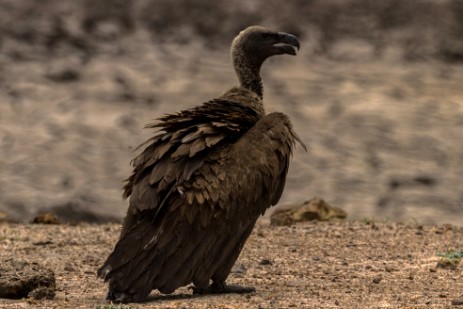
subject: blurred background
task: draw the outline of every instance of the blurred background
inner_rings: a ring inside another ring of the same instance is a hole
[[[291,117],[295,128],[309,148],[307,154],[300,147],[295,151],[286,186],[280,205],[301,203],[315,196],[347,211],[349,218],[463,224],[463,0],[376,0],[297,0],[293,1],[259,0],[244,1],[232,0],[203,1],[181,0],[80,0],[0,0],[0,218],[25,222],[44,211],[54,211],[64,221],[117,222],[123,217],[128,203],[121,198],[123,181],[131,171],[129,163],[134,156],[134,148],[153,133],[142,129],[145,124],[164,114],[192,107],[217,96],[237,83],[229,57],[230,42],[239,31],[250,25],[258,24],[297,35],[301,41],[301,51],[297,57],[275,57],[267,61],[262,71],[267,112],[282,111]]]

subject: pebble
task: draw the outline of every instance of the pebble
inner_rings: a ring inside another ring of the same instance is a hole
[[[273,263],[271,260],[267,259],[263,259],[258,263],[261,265],[272,265]]]
[[[49,240],[45,240],[43,241],[39,241],[31,243],[36,246],[43,246],[53,244],[53,241]]]
[[[73,272],[76,270],[74,266],[70,263],[66,263],[64,267],[64,271]]]
[[[245,273],[246,271],[246,267],[245,269],[244,265],[240,264],[235,264],[232,269],[231,272],[232,273]]]

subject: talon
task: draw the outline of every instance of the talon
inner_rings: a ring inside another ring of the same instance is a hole
[[[232,293],[241,294],[252,293],[256,291],[257,290],[253,287],[249,287],[236,285],[226,285],[222,283],[212,283],[212,284],[205,288],[201,288],[194,286],[189,287],[193,292],[193,294],[205,295],[206,294],[225,294]]]
[[[191,290],[192,290],[192,294],[196,295],[199,294],[204,294],[202,293],[201,292],[202,289],[198,287],[194,286],[189,286],[188,289]]]

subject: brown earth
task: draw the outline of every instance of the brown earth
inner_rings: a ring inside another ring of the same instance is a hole
[[[440,226],[380,222],[311,222],[288,227],[271,227],[261,222],[250,237],[229,279],[230,283],[256,286],[257,292],[248,295],[192,296],[188,288],[181,288],[168,297],[153,291],[147,303],[131,306],[141,308],[360,308],[450,308],[452,300],[463,297],[463,263],[456,263],[456,267],[442,268],[437,266],[443,253],[463,249],[463,228],[448,225]],[[55,272],[57,289],[55,298],[51,300],[0,300],[0,308],[94,308],[105,305],[104,299],[106,290],[105,284],[96,277],[96,270],[110,252],[120,230],[120,226],[115,224],[99,225],[21,225],[1,224],[0,229],[0,261],[11,258],[37,262]]]

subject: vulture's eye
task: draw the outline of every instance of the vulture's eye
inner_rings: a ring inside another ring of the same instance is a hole
[[[269,40],[273,39],[274,35],[270,33],[265,33],[264,32],[263,37],[265,40]]]

